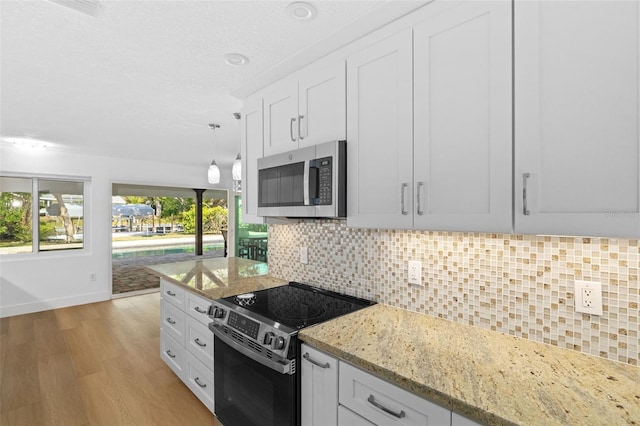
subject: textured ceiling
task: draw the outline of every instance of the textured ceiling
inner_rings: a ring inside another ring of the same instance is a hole
[[[229,94],[306,48],[319,42],[379,8],[382,1],[311,1],[318,9],[317,19],[307,23],[294,21],[286,12],[287,1],[105,1],[103,13],[96,19],[45,0],[1,0],[0,5],[0,68],[1,92],[0,131],[2,137],[29,136],[49,141],[52,148],[90,154],[174,162],[206,168],[213,155],[222,167],[229,167],[239,149],[239,124],[231,115],[241,108],[241,102]],[[251,63],[245,67],[232,67],[224,62],[224,54],[236,52],[249,56]],[[206,125],[212,121],[221,124],[222,128],[213,133]]]

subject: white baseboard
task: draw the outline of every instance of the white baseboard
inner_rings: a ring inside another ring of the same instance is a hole
[[[20,304],[4,306],[0,306],[0,318],[32,313],[73,306],[103,301],[110,300],[111,296],[110,292],[97,292],[70,297],[55,299],[44,300]]]

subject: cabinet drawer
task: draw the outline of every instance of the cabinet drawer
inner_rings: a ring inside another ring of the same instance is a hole
[[[178,343],[163,330],[161,332],[161,357],[164,361],[174,372],[181,380],[185,381],[185,371],[187,362],[186,357],[186,352],[183,346]]]
[[[346,363],[340,361],[339,388],[339,402],[346,407],[373,423],[383,425],[449,425],[451,421],[451,411],[430,402]]]
[[[179,308],[184,311],[185,301],[185,291],[184,289],[165,280],[161,278],[161,294],[163,299],[168,301]]]
[[[172,337],[183,346],[185,343],[185,335],[186,325],[184,312],[172,304],[163,299],[161,302],[161,329]]]
[[[209,328],[190,316],[186,316],[186,335],[185,345],[186,349],[210,369],[213,369],[214,341],[213,334]]]
[[[211,301],[207,299],[186,290],[185,295],[185,312],[206,326],[211,321],[208,315],[208,310],[211,305]]]
[[[341,405],[338,408],[338,426],[376,426],[372,423],[358,415]]]
[[[187,352],[188,364],[184,380],[187,385],[203,404],[214,414],[214,374],[212,370],[208,368],[197,359],[191,353]]]

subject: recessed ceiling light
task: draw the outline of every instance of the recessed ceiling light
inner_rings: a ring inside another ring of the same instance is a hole
[[[304,2],[293,2],[287,6],[287,10],[290,16],[296,20],[309,21],[313,19],[317,16],[317,11],[315,7],[311,4]]]
[[[249,63],[249,59],[245,56],[237,53],[229,53],[231,54],[227,54],[223,57],[225,58],[225,62],[230,65],[239,66],[245,65]]]

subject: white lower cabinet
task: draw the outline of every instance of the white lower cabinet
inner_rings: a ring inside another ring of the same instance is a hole
[[[214,344],[213,333],[209,330],[207,325],[209,321],[207,314],[210,304],[209,300],[161,279],[161,357],[164,361],[210,411],[214,413],[214,379],[213,366]]]
[[[451,425],[451,411],[428,401],[346,363],[340,361],[339,388],[339,403],[372,423],[379,425]]]
[[[161,330],[161,357],[169,367],[173,370],[176,375],[182,379],[184,378],[186,363],[186,355],[184,347],[181,343],[179,343],[168,334],[165,330]]]
[[[211,368],[207,367],[194,356],[191,352],[187,352],[187,366],[185,378],[183,380],[192,391],[209,410],[213,413],[214,411],[214,374]]]
[[[305,344],[301,344],[301,357],[301,424],[305,426],[334,426],[338,424],[338,359]]]

